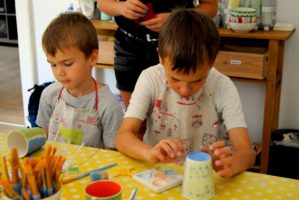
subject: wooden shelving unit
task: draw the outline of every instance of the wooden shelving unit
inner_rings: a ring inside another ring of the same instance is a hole
[[[17,32],[16,16],[15,5],[15,1],[13,0],[0,0],[0,43],[7,43],[16,44],[18,43]]]
[[[254,31],[250,33],[241,34],[227,29],[220,28],[219,31],[221,38],[221,45],[220,50],[223,50],[227,45],[237,47],[244,49],[253,53],[259,53],[261,48],[267,54],[267,60],[264,73],[264,77],[259,79],[239,77],[231,77],[235,79],[248,82],[257,82],[265,85],[265,97],[263,125],[261,152],[261,157],[260,166],[256,166],[261,173],[267,173],[268,168],[269,152],[272,131],[278,128],[281,87],[283,68],[283,58],[285,41],[289,39],[295,30],[291,31]],[[97,20],[92,21],[98,33],[104,35],[113,36],[117,27],[116,23]],[[232,52],[239,52],[233,49]]]
[[[221,46],[223,43],[237,45],[241,46],[243,48],[265,48],[268,55],[268,59],[265,74],[265,78],[261,80],[255,80],[261,83],[265,84],[265,94],[264,113],[262,139],[261,150],[260,173],[267,173],[268,168],[269,154],[270,145],[271,139],[271,135],[272,131],[278,128],[279,114],[280,102],[281,88],[283,68],[283,61],[284,49],[285,41],[292,35],[295,30],[291,31],[255,31],[250,33],[242,34],[236,33],[230,30],[224,29],[219,29],[221,37]],[[253,78],[248,80],[254,80]]]

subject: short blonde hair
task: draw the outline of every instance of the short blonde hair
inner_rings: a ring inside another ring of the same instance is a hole
[[[89,57],[92,53],[94,49],[98,49],[98,42],[97,33],[95,28],[89,19],[82,14],[77,12],[66,12],[62,13],[50,22],[50,23],[44,32],[42,38],[42,45],[45,52],[53,56],[55,56],[58,49],[61,50],[71,47],[76,47],[80,49],[84,53],[86,57]]]
[[[168,57],[172,62],[172,70],[182,71],[184,73],[194,72],[198,66],[201,66],[205,63],[212,65],[214,62],[218,53],[220,40],[218,30],[211,18],[192,9],[174,9],[168,19],[162,27],[159,36],[158,51],[162,60]]]

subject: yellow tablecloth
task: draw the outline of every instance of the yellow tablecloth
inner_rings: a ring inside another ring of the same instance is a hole
[[[118,176],[123,169],[134,169],[134,172],[138,172],[155,167],[146,163],[134,160],[118,152],[85,147],[78,150],[79,146],[69,145],[68,151],[66,154],[66,158],[74,161],[73,166],[78,166],[80,170],[80,173],[95,169],[110,164],[115,163],[119,164],[117,166],[107,170],[110,178],[119,182],[123,187],[123,199],[128,199],[132,190],[137,186],[138,190],[135,200],[147,199],[163,200],[186,199],[181,196],[181,186],[178,186],[167,191],[157,194],[137,183],[132,177],[125,173],[122,175]],[[228,179],[223,179],[215,176],[215,191],[216,195],[214,199],[228,199],[230,200],[245,199],[299,199],[299,180],[279,177],[249,172],[245,172]],[[84,192],[84,188],[89,182],[91,178],[88,177],[63,185],[62,200],[79,199],[85,199]],[[6,155],[8,154],[5,137],[0,135],[0,149],[2,154]],[[53,145],[58,147],[58,153],[63,153],[67,146],[66,144],[55,143]],[[167,167],[175,169],[181,173],[183,173],[183,168],[172,164],[166,164]],[[37,156],[43,153],[43,149],[33,154],[33,156]]]

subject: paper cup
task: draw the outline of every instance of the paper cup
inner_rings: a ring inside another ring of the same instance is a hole
[[[15,148],[18,150],[18,154],[20,158],[21,158],[39,149],[44,145],[46,141],[46,137],[43,130],[40,128],[21,128],[23,129],[14,130],[10,132],[7,138],[7,144],[9,149]]]
[[[198,199],[205,200],[213,198],[215,195],[214,189],[213,174],[212,163],[210,155],[208,153],[200,152],[192,152],[187,155],[185,165],[184,176],[182,190],[182,195],[189,199]]]
[[[122,186],[118,183],[114,181],[110,180],[100,180],[92,182],[86,186],[85,190],[85,194],[86,200],[121,200],[122,198]]]

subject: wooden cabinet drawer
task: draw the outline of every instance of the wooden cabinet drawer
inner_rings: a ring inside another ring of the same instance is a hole
[[[246,78],[257,79],[264,79],[266,75],[266,71],[268,63],[268,55],[266,52],[262,53],[240,52],[226,51],[219,51],[219,53],[215,61],[214,66],[217,69],[221,72],[229,76],[234,77]]]
[[[99,55],[97,63],[99,64],[103,64],[114,65],[114,49],[113,51],[114,43],[114,37],[112,36],[106,36],[98,35],[99,45]]]

